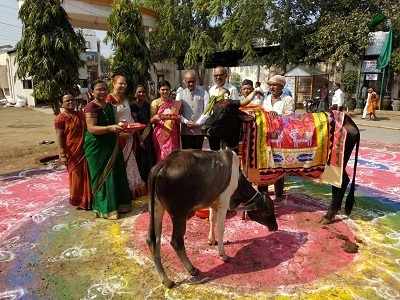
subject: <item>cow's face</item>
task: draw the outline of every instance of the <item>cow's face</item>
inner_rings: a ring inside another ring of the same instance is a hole
[[[250,219],[268,227],[269,231],[274,231],[278,230],[278,226],[275,215],[274,204],[271,198],[267,195],[262,195],[263,201],[263,205],[256,205],[261,208],[259,208],[255,210],[248,211],[247,214]]]

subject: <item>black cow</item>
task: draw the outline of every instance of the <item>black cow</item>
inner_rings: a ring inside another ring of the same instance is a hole
[[[344,195],[350,181],[346,169],[347,164],[351,156],[353,150],[355,147],[355,159],[354,163],[353,176],[349,192],[346,199],[345,208],[345,213],[349,216],[354,205],[355,180],[358,157],[358,153],[360,138],[360,133],[358,127],[348,115],[345,115],[343,126],[347,132],[347,137],[345,143],[345,148],[343,168],[343,177],[341,189],[332,185],[332,200],[329,208],[327,212],[321,220],[322,224],[327,224],[332,223],[336,215],[341,208]],[[211,135],[216,134],[222,142],[226,141],[230,147],[234,147],[234,145],[230,145],[229,141],[231,141],[233,136],[238,138],[240,131],[233,133],[231,128],[240,128],[241,121],[254,121],[250,119],[245,120],[242,114],[236,105],[236,118],[232,116],[232,111],[219,110],[217,114],[215,114],[207,121],[206,132]],[[276,182],[275,187],[279,191],[275,191],[277,196],[281,196],[283,193],[283,185],[284,183],[283,178]],[[266,190],[265,187],[259,187],[260,191]]]
[[[232,209],[243,203],[244,209],[249,210],[249,218],[267,226],[271,232],[278,229],[274,212],[273,202],[257,191],[253,190],[241,173],[239,169],[240,164],[238,156],[231,150],[210,151],[192,150],[183,150],[171,153],[165,160],[158,163],[151,171],[149,178],[148,185],[151,198],[149,204],[150,221],[147,242],[152,253],[156,268],[165,286],[171,287],[175,284],[167,276],[161,263],[160,248],[163,215],[165,210],[169,213],[173,226],[171,244],[182,262],[185,268],[190,274],[194,275],[199,271],[192,265],[185,252],[184,237],[186,229],[186,220],[192,215],[194,211],[203,208],[211,207],[210,216],[210,223],[209,244],[215,243],[214,227],[217,223],[217,233],[219,254],[223,260],[227,259],[224,250],[223,242],[224,222],[229,205]]]

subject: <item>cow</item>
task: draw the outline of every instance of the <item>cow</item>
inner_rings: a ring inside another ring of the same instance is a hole
[[[239,157],[232,150],[226,149],[218,151],[182,150],[173,152],[165,159],[152,168],[148,181],[149,195],[150,193],[149,210],[150,218],[147,243],[153,256],[154,263],[164,285],[168,287],[173,287],[175,283],[168,278],[161,262],[160,246],[163,215],[166,209],[172,219],[173,228],[171,243],[186,270],[194,277],[199,271],[193,266],[186,254],[184,239],[187,219],[198,209],[210,207],[210,229],[208,237],[209,244],[215,244],[214,228],[217,224],[218,253],[222,260],[228,259],[224,251],[223,239],[224,229],[224,222],[228,208],[236,208],[241,204],[250,218],[268,227],[271,232],[278,229],[272,200],[261,193],[253,189],[251,185],[241,173]]]
[[[348,115],[344,115],[343,127],[347,132],[347,137],[345,143],[344,154],[342,186],[339,188],[332,185],[332,198],[331,203],[325,215],[321,218],[320,222],[323,224],[329,224],[333,222],[337,213],[340,211],[345,192],[350,181],[349,177],[346,171],[346,167],[354,148],[355,148],[355,155],[353,172],[353,176],[349,192],[346,199],[345,208],[346,215],[350,215],[354,205],[355,201],[354,195],[355,191],[355,182],[356,170],[358,159],[358,154],[360,139],[360,133],[358,127]],[[232,132],[232,128],[241,128],[242,122],[251,122],[255,121],[249,115],[243,116],[243,112],[239,110],[239,107],[231,105],[229,110],[219,108],[207,121],[206,126],[203,127],[207,135],[211,134],[216,135],[223,141],[231,141],[233,136],[235,140],[238,140],[240,136],[240,130],[236,132]],[[278,198],[283,194],[283,187],[284,181],[282,177],[275,184],[275,191]],[[265,192],[268,188],[260,186],[259,190]]]

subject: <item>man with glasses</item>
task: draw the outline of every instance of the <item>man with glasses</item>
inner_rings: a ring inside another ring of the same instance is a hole
[[[209,89],[210,100],[211,104],[214,98],[223,96],[224,100],[219,102],[214,105],[210,117],[206,120],[205,125],[207,129],[208,138],[210,147],[212,150],[216,150],[220,149],[221,145],[225,144],[232,148],[238,147],[237,146],[239,139],[241,124],[239,117],[240,100],[238,91],[235,86],[227,82],[226,82],[228,74],[226,68],[219,66],[213,69],[214,85]]]
[[[227,77],[227,69],[221,66],[218,66],[213,69],[213,76],[215,85],[212,86],[209,91],[210,97],[213,96],[219,96],[224,88],[230,92],[230,100],[233,101],[238,101],[239,99],[239,95],[238,91],[235,86],[227,82],[226,83]]]
[[[197,86],[195,71],[187,71],[184,75],[184,81],[186,88],[177,93],[176,100],[182,102],[182,114],[181,118],[182,128],[181,133],[182,149],[201,149],[203,144],[204,136],[201,129],[201,125],[196,123],[204,111],[204,110],[208,103],[209,97],[207,91]]]

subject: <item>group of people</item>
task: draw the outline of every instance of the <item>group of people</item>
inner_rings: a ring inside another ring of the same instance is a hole
[[[270,90],[268,94],[264,94],[259,87],[254,88],[252,80],[243,80],[239,91],[227,81],[228,73],[224,67],[215,67],[213,71],[214,84],[208,91],[198,85],[195,72],[189,71],[184,74],[185,88],[180,90],[175,97],[171,96],[171,86],[168,81],[163,81],[158,84],[160,97],[149,102],[147,98],[145,87],[141,85],[137,86],[133,101],[126,94],[127,82],[123,74],[115,74],[112,78],[112,91],[108,93],[108,87],[104,81],[98,80],[92,84],[93,100],[86,105],[82,111],[76,110],[75,98],[68,93],[62,97],[62,112],[54,119],[59,147],[59,159],[67,166],[70,186],[70,203],[82,209],[94,211],[97,216],[109,219],[117,219],[121,213],[128,213],[132,207],[132,201],[136,196],[145,194],[147,178],[152,167],[155,163],[164,159],[173,151],[179,149],[202,149],[205,135],[212,150],[218,150],[223,143],[232,148],[237,148],[240,136],[240,122],[233,122],[229,132],[220,133],[218,126],[214,126],[221,111],[234,119],[238,117],[240,107],[248,105],[260,105],[273,115],[288,115],[295,111],[295,104],[293,98],[283,91],[286,83],[285,77],[278,75],[271,77],[268,82]],[[146,125],[140,128],[127,130],[122,124],[136,122]]]
[[[117,219],[120,213],[128,213],[132,207],[132,201],[136,195],[145,194],[147,176],[154,163],[150,120],[150,105],[146,97],[146,92],[143,86],[137,86],[134,101],[130,102],[125,92],[127,87],[126,78],[121,74],[115,74],[112,80],[113,89],[109,94],[107,84],[99,79],[92,84],[92,92],[93,100],[87,104],[83,110],[76,110],[76,102],[72,94],[67,94],[62,97],[62,112],[55,118],[55,126],[59,149],[60,160],[67,166],[69,176],[70,194],[70,204],[86,210],[92,209],[97,216],[109,219]],[[131,129],[127,131],[121,124],[137,122],[147,125],[145,129]]]

